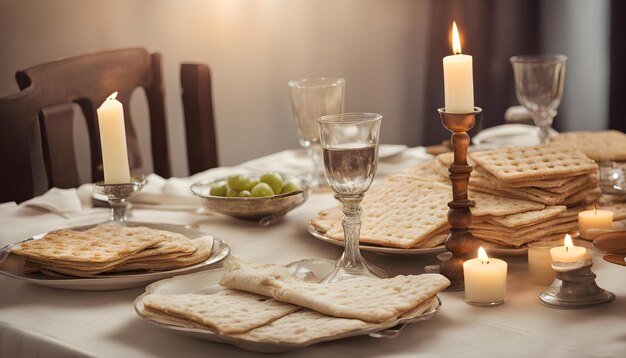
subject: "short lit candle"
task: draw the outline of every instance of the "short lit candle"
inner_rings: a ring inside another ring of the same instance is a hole
[[[445,108],[446,112],[453,113],[470,113],[474,111],[474,104],[472,56],[461,54],[461,46],[459,33],[455,22],[453,22],[452,38],[453,40],[453,51],[454,55],[444,57],[443,62],[444,80]]]
[[[97,111],[100,134],[104,173],[105,184],[117,184],[130,182],[130,175],[126,141],[123,107],[121,102],[116,99],[117,91],[105,100]]]
[[[595,207],[593,210],[589,210],[583,211],[578,214],[578,223],[580,235],[581,237],[589,239],[594,239],[593,235],[590,229],[604,229],[611,230],[613,223],[613,212],[608,210],[599,210]],[[599,233],[603,231],[597,231]]]
[[[564,246],[560,246],[550,249],[550,254],[553,262],[567,263],[571,263],[584,260],[587,258],[587,249],[583,247],[574,246],[570,235],[566,233],[564,241]]]
[[[478,257],[467,261],[463,263],[465,291],[465,300],[469,303],[489,305],[503,302],[506,290],[507,268],[507,264],[505,261],[488,257],[484,249],[481,246],[478,251]]]

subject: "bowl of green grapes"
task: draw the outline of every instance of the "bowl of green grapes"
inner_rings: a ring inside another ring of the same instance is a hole
[[[304,203],[308,198],[308,186],[306,181],[296,176],[272,172],[258,174],[239,174],[212,181],[205,181],[191,185],[190,189],[191,193],[200,197],[206,208],[219,213],[243,219],[259,220],[268,219],[281,216]]]

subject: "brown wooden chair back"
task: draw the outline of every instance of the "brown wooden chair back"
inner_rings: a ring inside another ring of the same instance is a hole
[[[182,63],[180,70],[182,93],[182,98],[185,120],[189,175],[205,170],[219,166],[215,125],[212,99],[211,78],[209,66],[199,63]]]
[[[22,92],[0,99],[0,167],[2,171],[0,189],[0,202],[27,200],[33,196],[34,183],[30,133],[38,120],[41,128],[43,157],[49,186],[71,187],[79,185],[74,154],[71,113],[71,102],[79,105],[86,120],[90,146],[92,180],[97,181],[103,178],[101,152],[96,110],[111,93],[118,91],[117,99],[123,103],[130,165],[133,169],[142,165],[136,133],[130,117],[130,96],[137,87],[144,88],[149,108],[151,143],[154,172],[164,177],[171,176],[167,139],[164,98],[160,54],[149,54],[144,48],[133,48],[96,53],[60,60],[36,66],[17,73],[16,78]]]

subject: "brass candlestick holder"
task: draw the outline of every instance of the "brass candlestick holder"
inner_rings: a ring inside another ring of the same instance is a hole
[[[111,208],[111,217],[110,221],[115,222],[123,222],[127,221],[127,211],[128,199],[137,192],[142,189],[146,182],[145,178],[141,177],[140,178],[132,177],[130,183],[112,184],[107,184],[101,181],[94,184],[93,189],[94,193],[106,196],[108,202]]]
[[[439,255],[440,264],[437,271],[449,279],[451,283],[447,290],[455,291],[464,290],[463,262],[467,260],[475,250],[475,240],[468,228],[473,218],[470,209],[476,202],[468,199],[468,186],[472,168],[467,162],[468,148],[471,139],[467,133],[480,118],[482,111],[480,107],[475,107],[472,113],[449,113],[443,108],[438,109],[443,126],[452,132],[451,141],[454,154],[454,162],[449,168],[452,185],[453,200],[449,203],[448,222],[451,227],[449,236],[445,239],[445,246],[449,253]],[[437,269],[426,267],[429,273]]]
[[[585,308],[605,303],[612,302],[615,298],[614,294],[599,287],[595,281],[596,275],[591,271],[592,259],[587,259],[577,263],[565,263],[553,262],[552,267],[556,272],[556,279],[552,286],[548,288],[540,294],[540,300],[544,305],[555,308],[561,308],[572,309]]]

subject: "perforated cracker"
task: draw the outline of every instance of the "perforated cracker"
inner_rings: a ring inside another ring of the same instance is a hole
[[[521,226],[529,225],[544,221],[555,217],[559,217],[566,210],[566,206],[548,206],[543,209],[528,211],[520,213],[499,217],[497,216],[490,219],[506,227],[513,228]]]
[[[300,309],[300,307],[255,294],[241,291],[227,290],[210,295],[192,294],[166,295],[152,294],[143,297],[142,301],[145,307],[168,314],[175,317],[187,319],[219,332],[229,334],[242,333],[267,324]]]
[[[434,296],[450,284],[449,280],[438,274],[428,274],[403,276],[401,275],[386,279],[378,279],[360,278],[329,283],[312,283],[299,280],[289,273],[284,267],[270,264],[253,264],[246,262],[235,256],[231,256],[225,262],[225,272],[220,282],[223,286],[270,296],[278,300],[305,307],[330,316],[359,319],[368,322],[384,322],[398,317]]]
[[[569,148],[576,148],[582,151],[590,158],[598,162],[605,161],[622,161],[626,160],[626,134],[616,130],[609,130],[605,131],[585,132],[573,132],[563,133],[557,136],[551,138],[551,144],[562,146]]]
[[[535,179],[542,179],[561,178],[565,176],[578,175],[595,172],[598,168],[595,162],[576,149],[566,149],[556,146],[543,145],[543,146],[501,148],[487,151],[470,153],[471,158],[484,169],[501,181],[517,181]]]

